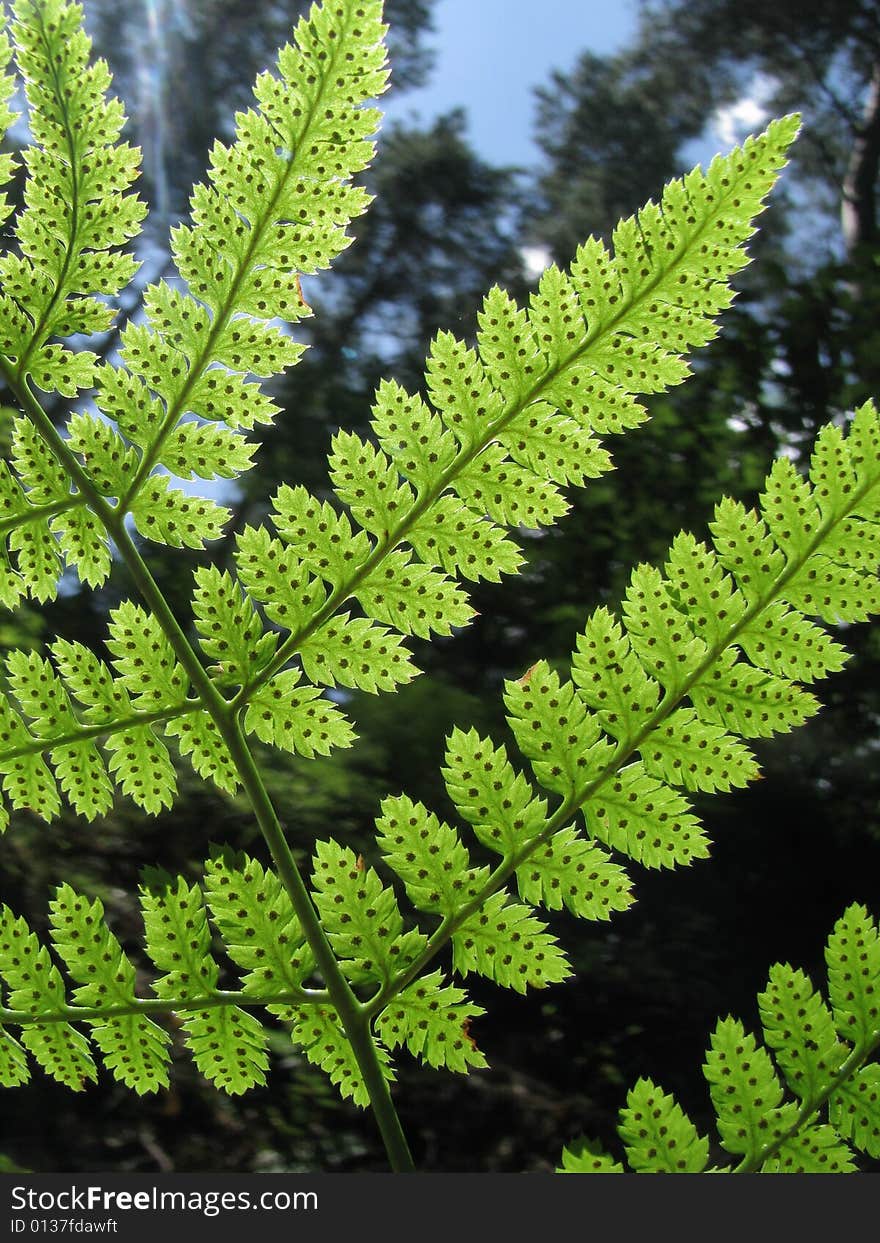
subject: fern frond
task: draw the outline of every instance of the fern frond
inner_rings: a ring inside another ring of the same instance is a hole
[[[721,1020],[714,1031],[703,1069],[714,1107],[720,1144],[740,1162],[721,1169],[736,1172],[791,1173],[847,1173],[858,1169],[856,1154],[880,1155],[880,1065],[873,1059],[880,1047],[880,941],[877,925],[863,906],[852,905],[837,922],[826,947],[830,1007],[802,971],[780,963],[771,968],[768,985],[758,999],[766,1048],[733,1017]],[[647,1080],[640,1080],[630,1094],[617,1126],[632,1171],[700,1172],[707,1167],[708,1141],[699,1137],[675,1100]],[[564,1153],[561,1172],[602,1172],[613,1158],[596,1159]]]
[[[246,528],[238,538],[236,573],[198,570],[195,585],[195,630],[214,690],[262,742],[309,756],[351,743],[353,732],[340,708],[324,699],[324,689],[391,690],[415,676],[406,638],[452,633],[473,615],[460,580],[491,580],[516,571],[521,558],[505,527],[554,520],[567,508],[558,485],[596,476],[611,464],[597,436],[634,426],[643,417],[634,397],[683,379],[686,369],[675,353],[712,336],[711,320],[731,295],[726,281],[745,261],[743,246],[798,126],[792,117],[663,193],[662,211],[650,205],[616,233],[614,257],[590,241],[567,275],[549,269],[528,310],[519,310],[497,289],[486,299],[476,351],[441,333],[427,363],[430,405],[387,383],[378,392],[371,440],[339,432],[333,442],[330,469],[337,505],[285,484],[275,498],[271,528]],[[238,142],[214,148],[210,181],[193,193],[193,224],[175,233],[175,257],[192,293],[155,286],[146,294],[146,322],[129,324],[121,337],[125,367],[100,366],[95,399],[103,418],[78,413],[70,424],[74,487],[56,459],[57,446],[21,419],[7,508],[17,568],[0,577],[0,591],[51,595],[63,559],[77,563],[84,581],[100,583],[110,568],[107,540],[129,510],[142,533],[175,546],[197,547],[220,532],[223,515],[213,502],[179,493],[163,469],[205,478],[221,458],[232,467],[247,456],[238,432],[266,414],[244,376],[269,375],[294,361],[300,348],[267,322],[277,315],[297,317],[291,272],[312,270],[345,243],[344,226],[367,201],[350,180],[368,158],[376,114],[360,104],[385,82],[379,5],[335,0],[298,25],[296,45],[281,51],[278,77],[263,75],[256,86],[258,109],[238,116]],[[46,731],[15,729],[0,764],[27,771],[6,783],[13,805],[53,816],[59,800],[45,758],[75,809],[90,816],[106,809],[113,784],[152,811],[171,803],[174,781],[162,731],[197,772],[233,792],[239,777],[190,665],[187,678],[163,625],[127,603],[112,618],[108,642],[120,694],[98,721],[93,702],[74,693],[69,716]],[[681,330],[664,345],[632,349],[647,300],[662,305]],[[70,751],[102,776],[91,802],[75,791],[79,776],[55,764]],[[596,894],[582,887],[578,901],[589,906]]]
[[[520,568],[521,555],[505,528],[549,525],[568,509],[559,485],[580,484],[610,469],[610,457],[598,438],[636,425],[646,416],[635,395],[658,391],[685,378],[688,368],[678,354],[713,337],[713,319],[733,296],[727,281],[746,261],[743,247],[797,129],[797,118],[786,118],[740,149],[665,189],[660,206],[650,205],[616,231],[614,256],[593,239],[581,249],[569,274],[548,268],[527,311],[494,288],[483,305],[476,350],[442,332],[431,347],[425,376],[431,404],[388,381],[378,388],[369,437],[339,431],[333,442],[329,471],[337,504],[315,498],[302,487],[281,486],[270,517],[274,532],[247,528],[238,538],[237,569],[242,585],[272,623],[290,632],[263,670],[244,683],[234,703],[245,704],[292,659],[306,664],[311,645],[336,644],[334,624],[348,628],[353,674],[346,685],[375,690],[373,651],[388,626],[405,636],[444,635],[467,623],[472,613],[459,581],[496,581]],[[374,625],[356,632],[349,612],[334,622],[337,611],[352,599]],[[649,319],[664,324],[663,344],[644,344]],[[311,668],[306,673],[332,687],[336,674]],[[402,679],[385,665],[387,683]],[[401,672],[409,676],[407,656],[401,655]]]
[[[221,453],[226,458],[222,474],[230,476],[250,465],[250,451],[238,433],[273,419],[277,407],[263,395],[256,402],[247,375],[269,377],[298,362],[304,347],[270,322],[277,317],[292,322],[310,313],[299,288],[299,275],[325,268],[350,241],[345,228],[367,206],[368,198],[351,180],[370,160],[379,112],[361,105],[385,88],[386,75],[380,0],[332,0],[299,21],[294,42],[279,53],[276,75],[262,73],[255,84],[256,107],[236,116],[236,139],[230,147],[218,142],[212,150],[208,181],[195,189],[191,202],[193,223],[173,230],[171,251],[189,294],[161,284],[147,291],[145,325],[130,325],[122,335],[122,354],[129,376],[98,373],[99,390],[109,383],[108,397],[97,402],[116,417],[141,456],[138,466],[120,501],[120,510],[130,509],[140,532],[161,542],[199,544],[217,536],[225,512],[202,500],[203,514],[193,516],[191,502],[152,472],[163,464],[183,476],[209,477]],[[137,415],[142,408],[151,412],[145,423]]]
[[[17,69],[26,86],[33,143],[25,155],[28,179],[13,250],[0,259],[0,370],[27,413],[16,425],[12,471],[3,466],[0,482],[0,603],[13,608],[24,595],[42,602],[52,597],[65,564],[89,587],[104,582],[112,564],[107,537],[129,512],[142,536],[177,547],[199,548],[220,536],[228,511],[216,502],[183,492],[165,472],[187,479],[232,478],[252,465],[253,447],[242,434],[273,419],[278,408],[248,376],[271,377],[297,361],[305,348],[270,322],[278,316],[292,322],[309,313],[299,288],[299,275],[325,267],[350,241],[345,228],[370,200],[351,180],[368,162],[379,113],[361,105],[386,85],[380,0],[340,0],[315,9],[296,29],[296,42],[280,52],[276,76],[265,72],[255,84],[256,108],[238,115],[236,142],[214,145],[208,181],[192,193],[192,223],[174,231],[172,253],[189,293],[159,283],[144,294],[145,317],[121,333],[122,367],[61,343],[61,338],[107,331],[113,321],[109,299],[132,280],[138,264],[120,248],[136,234],[146,208],[128,189],[138,173],[138,153],[117,139],[126,118],[117,100],[105,98],[111,77],[103,60],[89,65],[90,41],[81,28],[82,7],[62,0],[17,0],[14,31]],[[69,421],[66,443],[74,469],[59,469],[59,441],[40,421],[32,387],[71,398],[92,387],[99,415],[78,411]],[[0,122],[9,124],[13,78],[2,78]],[[9,179],[14,165],[2,156],[0,181]],[[4,34],[0,62],[9,61],[10,43]]]
[[[23,206],[12,233],[14,246],[0,260],[0,373],[24,404],[33,400],[32,387],[71,398],[94,383],[96,356],[85,350],[73,351],[58,339],[104,332],[111,326],[114,313],[109,301],[132,280],[139,264],[121,248],[137,234],[147,207],[129,190],[138,173],[138,152],[118,139],[126,118],[118,100],[106,98],[111,76],[104,61],[89,63],[91,43],[81,28],[82,8],[61,0],[19,0],[13,7],[16,69],[24,83],[32,143],[24,155],[27,174]],[[4,516],[0,531],[0,602],[12,609],[24,595],[41,602],[54,597],[63,562],[77,571],[82,582],[94,587],[106,580],[111,560],[106,534],[97,516],[88,510],[89,498],[79,479],[72,482],[26,417],[16,420],[11,468],[4,465],[0,490]],[[0,175],[6,181],[12,168],[4,155]],[[8,98],[9,80],[4,78],[3,97]],[[10,46],[4,41],[1,51],[5,59]],[[79,433],[88,420],[80,418]]]
[[[375,1001],[377,1007],[407,985],[450,939],[456,970],[477,970],[507,986],[550,983],[566,974],[558,946],[505,888],[513,878],[521,901],[603,920],[632,903],[629,879],[615,854],[649,867],[676,867],[707,855],[710,844],[687,796],[744,786],[759,772],[746,740],[791,729],[819,709],[809,689],[779,672],[776,642],[804,642],[795,667],[801,681],[838,669],[847,654],[812,618],[850,622],[880,610],[877,568],[880,563],[880,418],[870,402],[856,412],[846,437],[832,426],[820,432],[808,480],[785,458],[774,465],[756,512],[723,500],[716,511],[714,548],[685,535],[676,538],[665,572],[647,565],[635,569],[620,619],[606,608],[597,609],[576,642],[570,682],[540,661],[504,691],[509,724],[539,786],[558,798],[552,812],[538,789],[513,767],[506,748],[457,729],[450,737],[443,773],[450,798],[481,844],[502,857],[492,874],[473,869],[459,831],[404,797],[386,800],[378,823],[378,846],[418,910],[443,917],[421,958]],[[875,1022],[851,978],[833,995],[849,998],[853,1028]],[[570,823],[579,812],[583,817],[586,837]],[[530,943],[531,966],[520,958],[523,943]],[[757,632],[768,637],[763,645],[751,641]]]
[[[94,355],[49,343],[51,338],[105,331],[112,321],[112,310],[103,299],[115,295],[130,282],[139,265],[119,248],[136,234],[147,209],[144,203],[128,191],[138,172],[138,152],[118,139],[126,118],[118,100],[105,98],[111,78],[105,61],[89,62],[91,43],[81,27],[82,7],[60,0],[18,0],[13,7],[17,67],[26,87],[29,126],[34,142],[24,155],[28,173],[24,207],[14,231],[18,249],[0,258],[0,281],[14,313],[2,320],[2,353],[18,378],[28,377],[42,390],[71,396],[92,384]]]
[[[218,1088],[235,1096],[267,1081],[269,1031],[259,1010],[292,1025],[291,1036],[298,1045],[308,1044],[306,1054],[365,1104],[354,1055],[322,991],[310,992],[302,986],[315,968],[289,897],[275,874],[250,857],[219,848],[207,863],[202,886],[153,868],[145,872],[140,890],[146,958],[156,973],[148,988],[106,923],[101,900],[86,898],[62,883],[50,906],[53,947],[74,987],[68,1002],[63,976],[51,953],[8,907],[0,907],[0,976],[7,989],[0,1015],[0,1085],[13,1086],[28,1080],[27,1052],[51,1076],[77,1091],[97,1074],[91,1051],[94,1047],[115,1079],[142,1094],[167,1086],[171,1035],[162,1022],[170,1019],[201,1074]],[[452,1019],[460,1014],[459,1028],[480,1009],[467,1006],[460,990],[445,990],[441,995]],[[221,967],[213,951],[215,938],[219,949],[243,973],[238,990],[221,987]],[[325,1046],[330,1038],[351,1075],[330,1059]],[[316,1048],[308,1024],[322,1026],[323,1046]],[[383,1057],[389,1076],[392,1072],[387,1052]],[[450,1059],[459,1055],[450,1042]],[[434,1057],[433,1044],[423,1054]]]

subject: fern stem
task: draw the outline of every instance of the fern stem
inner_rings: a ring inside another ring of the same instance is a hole
[[[20,1027],[62,1022],[97,1021],[143,1013],[152,1015],[179,1014],[230,1005],[246,1008],[266,1007],[272,1005],[292,1005],[319,1004],[327,999],[323,990],[305,990],[289,991],[273,995],[254,996],[244,991],[218,991],[209,995],[176,999],[155,998],[137,999],[129,1005],[115,1005],[103,1007],[88,1007],[65,1005],[50,1013],[43,1014],[0,1008],[0,1024],[13,1024]]]
[[[666,692],[655,711],[635,734],[619,742],[611,758],[598,775],[563,801],[540,832],[517,850],[505,856],[492,872],[481,890],[453,915],[444,918],[417,959],[391,984],[379,990],[365,1005],[371,1019],[395,996],[423,971],[425,967],[446,945],[463,923],[480,909],[487,900],[500,890],[529,857],[565,825],[634,755],[642,744],[668,717],[748,625],[773,603],[785,585],[820,547],[837,525],[843,523],[877,485],[868,483],[854,490],[846,509],[820,523],[799,554],[791,559],[762,595],[748,605],[741,616],[723,638],[707,649],[706,654],[678,690]]]
[[[392,1168],[396,1172],[412,1172],[413,1161],[376,1052],[366,1011],[352,991],[340,968],[299,871],[238,720],[234,719],[226,728],[224,736],[283,884],[288,893],[324,981],[327,992],[343,1026],[357,1061]]]
[[[203,708],[201,701],[197,700],[150,712],[136,713],[124,718],[117,718],[109,722],[93,724],[81,724],[79,728],[51,738],[40,737],[30,743],[15,747],[5,747],[3,753],[4,762],[18,757],[41,754],[60,747],[90,740],[101,740],[115,733],[184,717]]]
[[[8,518],[0,520],[0,540],[4,538],[13,531],[32,522],[44,522],[70,510],[81,506],[86,503],[85,499],[81,496],[72,495],[67,499],[39,506],[32,506]]]

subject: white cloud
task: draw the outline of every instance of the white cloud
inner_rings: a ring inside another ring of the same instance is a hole
[[[725,147],[735,146],[749,133],[759,129],[768,116],[767,104],[777,85],[776,80],[769,75],[759,73],[754,76],[745,94],[733,104],[717,110],[712,120],[712,128],[720,143]]]

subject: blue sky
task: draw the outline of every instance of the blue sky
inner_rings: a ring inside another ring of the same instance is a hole
[[[538,154],[531,137],[534,119],[533,87],[546,83],[553,68],[571,69],[581,51],[587,48],[601,54],[614,51],[628,41],[636,25],[636,0],[473,0],[436,0],[432,42],[436,53],[434,70],[427,86],[384,101],[389,119],[405,119],[416,113],[425,121],[460,104],[467,110],[470,137],[479,155],[495,164],[527,165],[534,162]]]

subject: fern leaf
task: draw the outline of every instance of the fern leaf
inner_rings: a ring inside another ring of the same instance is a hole
[[[584,813],[590,833],[607,845],[648,867],[668,867],[685,864],[708,855],[709,849],[705,833],[687,801],[673,788],[649,776],[642,763],[634,763],[619,771],[595,797],[585,802]]]
[[[759,1155],[773,1133],[767,1136],[768,1119],[776,1116],[783,1099],[783,1091],[769,1055],[743,1027],[739,1021],[729,1018],[719,1023],[713,1035],[704,1070],[709,1084],[718,1120],[718,1130],[722,1144],[731,1153],[753,1159]],[[785,1118],[788,1123],[793,1122],[793,1116]]]
[[[800,1099],[813,1100],[829,1086],[845,1060],[849,1049],[838,1040],[831,1014],[823,999],[815,991],[804,973],[782,965],[771,968],[767,990],[757,997],[766,1040],[788,1085]]]
[[[343,613],[314,632],[301,646],[300,656],[305,674],[314,683],[328,687],[345,686],[373,693],[392,690],[409,682],[416,673],[409,654],[399,635],[383,626]]]
[[[23,922],[5,907],[0,908],[0,976],[7,986],[6,1008],[0,1014],[0,1084],[24,1082],[29,1074],[23,1051],[27,1049],[49,1074],[77,1091],[97,1076],[87,1040],[73,1023],[85,1024],[107,1067],[119,1081],[143,1094],[168,1084],[169,1035],[153,1021],[152,1014],[173,1015],[199,1071],[227,1094],[239,1094],[267,1081],[269,1032],[252,1008],[260,1008],[285,1021],[297,1021],[305,995],[299,982],[312,971],[312,962],[288,896],[277,877],[246,856],[219,850],[207,866],[205,889],[157,869],[147,869],[140,889],[147,955],[159,973],[151,985],[155,996],[142,1001],[135,993],[135,969],[105,923],[102,904],[61,885],[51,906],[52,940],[75,986],[72,1006],[67,1003],[63,978],[47,951]],[[229,958],[245,970],[244,987],[235,994],[218,988],[220,968],[213,955],[206,899]],[[20,1027],[20,1043],[6,1032],[7,1025]]]
[[[251,698],[244,720],[246,730],[264,742],[308,758],[318,755],[328,755],[334,749],[350,746],[354,739],[353,730],[348,720],[341,711],[322,697],[319,688],[307,685],[298,685],[301,676],[297,670],[289,670],[275,676]]]
[[[442,971],[435,971],[400,992],[392,1004],[380,1013],[375,1024],[377,1034],[383,1045],[390,1050],[405,1046],[411,1054],[430,1066],[466,1073],[473,1067],[481,1068],[488,1065],[469,1031],[471,1021],[485,1012],[483,1008],[468,1002],[465,992],[457,986],[445,983]]]
[[[880,1025],[880,932],[864,907],[852,905],[837,924],[826,948],[826,959],[829,975],[829,994],[836,1028],[842,1037],[859,1048],[875,1038]]]
[[[627,635],[616,618],[606,608],[599,608],[591,617],[579,638],[572,662],[572,677],[579,690],[581,699],[597,712],[602,727],[618,741],[637,732],[656,710],[660,697],[660,686],[645,670],[632,649]]]
[[[24,1049],[6,1030],[0,1027],[0,1086],[7,1087],[17,1087],[29,1081],[30,1074]],[[82,1080],[74,1081],[73,1087],[81,1085]]]
[[[237,538],[236,560],[238,577],[251,598],[260,602],[267,620],[288,629],[298,629],[313,612],[317,612],[326,601],[326,590],[319,578],[308,579],[307,571],[297,565],[295,557],[280,540],[272,538],[265,529],[248,527]]]
[[[488,740],[482,739],[474,729],[467,732],[455,729],[449,737],[443,774],[449,794],[460,813],[472,826],[481,843],[507,857],[539,833],[545,827],[547,807],[545,800],[535,798],[533,789],[522,776],[514,771],[504,747],[496,747]]]
[[[211,936],[201,890],[158,870],[150,870],[145,875],[141,890],[147,951],[154,964],[166,973],[152,985],[158,996],[179,999],[197,998],[216,993],[219,969],[210,952]],[[229,1094],[239,1094],[256,1085],[264,1084],[268,1064],[266,1031],[254,1017],[236,1005],[221,1005],[186,1014],[183,1024],[187,1044],[198,1068],[207,1079]]]
[[[376,824],[378,836],[377,843],[388,865],[402,880],[410,899],[418,910],[450,916],[476,894],[488,876],[488,869],[472,869],[468,852],[454,829],[439,820],[422,805],[401,796],[384,800]]]
[[[776,1153],[762,1164],[761,1173],[840,1174],[856,1172],[857,1168],[851,1151],[846,1144],[840,1142],[838,1134],[832,1126],[818,1125],[804,1129],[780,1144]]]
[[[602,770],[611,750],[607,743],[600,746],[601,732],[598,720],[587,709],[571,683],[562,683],[557,675],[543,662],[537,662],[520,681],[506,685],[505,699],[509,722],[520,748],[530,759],[536,776],[544,787],[558,794],[569,795]]]
[[[594,1141],[583,1139],[563,1148],[561,1166],[557,1168],[557,1173],[566,1174],[599,1173],[624,1173],[624,1166],[608,1154]]]
[[[281,991],[297,992],[302,981],[312,970],[312,959],[289,898],[277,876],[246,856],[220,851],[206,864],[205,893],[209,909],[231,959],[244,970],[243,985],[255,996],[270,996]]]
[[[7,663],[11,687],[24,711],[31,719],[30,732],[43,739],[75,732],[78,722],[74,716],[71,703],[63,684],[48,661],[35,654],[16,651],[10,654]],[[60,786],[73,808],[88,819],[107,812],[112,804],[112,784],[104,762],[94,742],[84,741],[51,749],[49,756]]]
[[[684,794],[730,789],[752,780],[759,770],[744,740],[791,728],[815,712],[819,702],[801,684],[761,666],[778,667],[784,639],[799,647],[797,673],[826,673],[840,665],[843,650],[797,607],[811,565],[834,566],[851,598],[845,609],[839,592],[832,606],[848,621],[874,605],[868,567],[880,561],[876,516],[880,499],[880,468],[867,452],[880,437],[880,421],[871,405],[856,412],[849,437],[820,435],[814,462],[815,478],[791,483],[788,466],[775,468],[761,504],[779,511],[767,517],[723,501],[716,510],[715,548],[684,536],[675,541],[666,572],[643,565],[634,574],[620,621],[605,607],[595,612],[577,642],[570,683],[541,661],[505,689],[509,725],[539,784],[559,798],[554,811],[512,763],[507,751],[472,731],[451,734],[443,773],[450,798],[481,844],[503,856],[492,875],[473,867],[459,832],[405,797],[386,800],[377,824],[379,848],[417,908],[444,921],[420,959],[390,986],[391,994],[407,986],[442,944],[452,941],[454,968],[462,975],[473,969],[519,990],[564,978],[568,970],[559,948],[530,910],[536,903],[599,920],[631,903],[629,878],[613,857],[619,853],[647,867],[672,867],[706,856],[709,841]],[[731,1021],[719,1027],[709,1062],[724,1143],[752,1163],[772,1140],[778,1150],[799,1115],[784,1093],[769,1055]],[[875,930],[858,929],[833,949],[832,999],[838,1032],[868,1040],[877,1027]],[[765,998],[769,1042],[795,1091],[809,1093],[848,1056],[829,1036],[821,1005],[806,994],[799,999],[823,1028],[820,1045],[799,1043],[788,1031],[791,1007],[779,976]],[[844,476],[858,481],[834,492],[828,476],[832,456]],[[795,533],[795,520],[814,507],[819,518]],[[586,838],[569,822],[577,809],[585,816]],[[755,637],[760,632],[776,645],[768,659]],[[513,876],[523,903],[516,903],[505,886]],[[857,944],[864,963],[857,978],[852,947]],[[853,543],[849,525],[856,520],[866,526]],[[791,976],[784,985],[802,994],[804,983]],[[704,622],[718,604],[712,626]]]
[[[426,938],[415,931],[403,932],[403,920],[393,891],[383,885],[376,872],[351,851],[331,841],[317,843],[311,889],[313,898],[329,940],[349,979],[354,983],[376,983],[386,986],[397,973],[406,969],[424,948]]]
[[[385,557],[375,570],[365,575],[355,591],[356,597],[366,613],[380,623],[384,622],[407,635],[427,638],[433,634],[447,636],[468,624],[475,615],[465,592],[448,576],[420,563],[413,562],[405,551],[398,550]]]
[[[267,1052],[268,1036],[266,1030],[252,1014],[238,1007],[224,1006],[215,1008],[186,1021],[187,1042],[197,1067],[208,1080],[231,1096],[241,1094],[256,1086],[265,1084],[269,1061]]]
[[[29,176],[25,191],[25,206],[15,229],[20,253],[9,253],[0,260],[0,278],[7,293],[16,299],[27,317],[28,329],[18,338],[7,342],[7,356],[19,377],[30,375],[39,388],[75,396],[78,390],[91,384],[94,356],[84,353],[76,355],[58,344],[48,344],[51,337],[104,331],[110,324],[109,308],[95,295],[113,295],[129,283],[138,266],[132,258],[116,249],[135,235],[147,208],[128,190],[137,173],[137,152],[118,139],[126,118],[118,101],[105,98],[111,79],[105,61],[89,64],[90,41],[81,29],[81,8],[60,0],[18,0],[14,6],[16,63],[24,81],[29,109],[29,126],[35,144],[25,155]]]
[[[570,826],[558,831],[517,869],[516,876],[518,891],[523,900],[533,905],[542,905],[551,910],[561,910],[563,905],[575,915],[588,920],[607,920],[616,912],[628,909],[634,901],[631,879],[623,868],[614,862],[603,848],[585,838]]]
[[[117,140],[126,118],[118,101],[105,98],[110,79],[105,62],[89,63],[90,41],[80,28],[82,9],[63,0],[18,0],[13,9],[17,67],[24,82],[32,144],[24,155],[27,173],[23,208],[14,227],[16,246],[0,259],[0,368],[9,386],[27,403],[31,386],[71,398],[94,383],[95,355],[83,350],[76,352],[52,339],[105,331],[112,324],[113,312],[107,301],[131,280],[139,265],[120,249],[136,234],[147,208],[129,189],[137,173],[137,151]],[[3,556],[14,555],[10,571],[3,576],[3,597],[10,608],[24,595],[41,602],[54,597],[64,562],[89,586],[99,586],[109,574],[111,559],[105,531],[86,509],[87,495],[78,481],[76,488],[24,416],[14,426],[13,472],[1,489],[13,503],[15,517],[2,535]],[[8,157],[3,157],[1,175],[9,171]]]
[[[58,889],[50,908],[54,944],[77,987],[73,996],[78,1004],[100,1009],[115,1005],[128,1005],[134,1001],[135,972],[133,966],[104,922],[102,903],[97,899],[90,903],[64,883]],[[102,1054],[105,1065],[120,1082],[142,1094],[168,1086],[168,1035],[144,1014],[130,1013],[91,1021],[92,1038]]]
[[[244,683],[271,655],[275,644],[272,634],[263,634],[263,628],[251,602],[231,576],[215,567],[201,567],[196,571],[193,604],[195,625],[200,637],[200,644],[206,655],[219,663],[214,672],[224,681],[236,686]]]
[[[25,921],[3,906],[0,910],[0,975],[7,987],[9,1007],[29,1015],[54,1014],[67,1004],[63,980],[48,951],[28,928]],[[54,1021],[22,1027],[21,1042],[42,1068],[57,1081],[76,1091],[82,1090],[88,1081],[97,1077],[87,1040],[67,1022]],[[0,1067],[3,1086],[12,1086],[27,1081],[29,1074],[24,1054],[16,1041],[4,1031]]]
[[[262,74],[255,85],[256,108],[237,115],[235,142],[213,146],[208,182],[196,188],[191,201],[193,223],[173,230],[172,248],[176,266],[191,291],[183,294],[159,283],[146,296],[146,323],[125,328],[121,353],[128,370],[147,387],[141,400],[160,399],[165,413],[135,441],[140,454],[138,470],[122,500],[142,533],[160,542],[196,547],[218,536],[226,511],[207,501],[183,497],[152,471],[162,462],[185,476],[207,477],[220,444],[234,445],[237,453],[216,472],[228,476],[250,464],[250,451],[233,439],[199,431],[187,414],[234,431],[272,420],[276,407],[264,397],[254,404],[248,375],[269,377],[298,361],[304,348],[268,322],[279,317],[293,322],[308,313],[296,275],[324,268],[348,243],[345,226],[366,207],[367,198],[350,180],[368,162],[379,113],[360,104],[386,85],[379,0],[349,1],[317,8],[297,26],[295,43],[280,52],[276,75]],[[111,368],[98,369],[98,387],[117,385]],[[130,414],[122,416],[127,426],[139,421]]]
[[[9,105],[15,93],[16,85],[14,76],[7,72],[13,55],[13,47],[6,29],[7,20],[4,12],[0,17],[0,136],[4,137],[18,115]],[[15,162],[10,153],[4,152],[0,157],[0,186],[5,186],[10,183],[15,173]],[[6,192],[0,194],[0,223],[5,223],[14,208]],[[0,298],[0,333],[5,318],[7,298]]]
[[[663,1092],[648,1079],[639,1079],[628,1095],[626,1107],[621,1111],[619,1134],[625,1145],[628,1163],[635,1172],[700,1173],[705,1169],[709,1154],[708,1140],[698,1134],[694,1126],[673,1097]]]
[[[719,724],[731,733],[747,738],[760,738],[787,731],[802,724],[819,710],[819,702],[813,694],[797,684],[755,669],[751,665],[737,661],[735,652],[727,650],[715,663],[708,675],[689,689],[689,696],[701,720],[711,724]]]
[[[280,540],[246,533],[240,542],[238,573],[268,619],[291,631],[267,665],[239,695],[245,703],[291,660],[306,661],[315,635],[343,603],[354,596],[368,619],[409,635],[447,634],[470,619],[466,598],[455,580],[493,581],[520,568],[520,553],[504,531],[506,525],[546,526],[567,508],[557,485],[583,482],[610,469],[610,459],[598,436],[637,425],[644,416],[633,394],[654,392],[681,381],[688,372],[677,354],[712,337],[710,321],[730,298],[725,282],[745,261],[741,250],[798,126],[790,117],[710,168],[666,189],[662,213],[651,205],[617,231],[615,257],[594,241],[580,252],[570,275],[548,268],[528,310],[521,310],[500,290],[491,291],[482,310],[477,350],[442,332],[431,347],[425,376],[431,404],[387,382],[377,392],[370,438],[362,439],[342,430],[334,439],[329,468],[336,502],[316,499],[301,487],[281,487],[270,519]],[[668,348],[642,342],[650,314],[677,323]],[[647,623],[656,631],[654,579],[646,569],[641,597],[647,603]],[[254,552],[270,549],[278,570],[258,571]],[[334,685],[335,672],[308,667],[318,685]],[[284,578],[306,592],[310,605],[298,607]],[[374,690],[370,671],[352,685]],[[629,639],[641,655],[638,627],[633,623]],[[350,613],[339,620],[355,634]],[[619,290],[603,302],[598,290]]]
[[[349,1099],[362,1108],[369,1104],[369,1096],[352,1049],[334,1009],[328,1006],[316,1005],[298,1013],[291,1032],[294,1046],[301,1049],[308,1061],[325,1071],[344,1099]],[[387,1050],[377,1043],[376,1049],[381,1069],[386,1079],[393,1081],[394,1073]]]
[[[829,1105],[829,1120],[838,1133],[871,1158],[880,1157],[880,1065],[873,1063],[862,1068],[856,1075],[840,1084],[833,1093]]]
[[[168,477],[152,475],[139,489],[136,497],[131,504],[131,514],[140,533],[148,539],[174,547],[201,548],[205,542],[219,539],[230,510],[212,501],[189,496],[181,490],[170,486]]]
[[[691,791],[725,791],[748,784],[758,776],[758,766],[753,756],[743,744],[712,724],[700,721],[694,709],[678,709],[654,734],[644,750],[645,767],[650,774]]]
[[[465,920],[453,934],[453,966],[463,976],[474,970],[501,985],[525,994],[528,987],[543,988],[568,978],[571,972],[564,954],[554,937],[546,931],[546,926],[532,914],[531,908],[510,900],[506,893],[500,891],[483,903],[479,911]]]
[[[129,602],[123,602],[111,617],[107,647],[113,656],[119,682],[129,693],[135,706],[142,709],[173,707],[183,703],[186,695],[187,679],[174,653],[171,643],[154,617],[140,607]]]
[[[32,746],[32,739],[15,707],[4,698],[0,698],[0,739],[4,752],[0,757],[0,772],[4,791],[13,809],[29,810],[49,821],[56,815],[61,805],[55,780],[40,753],[41,745]]]

